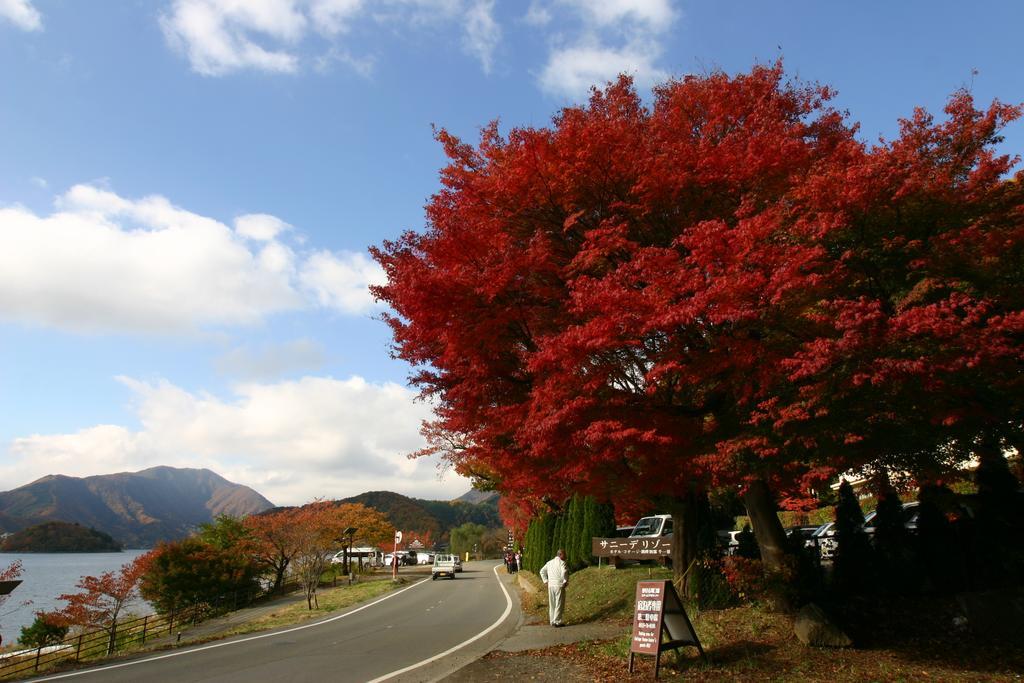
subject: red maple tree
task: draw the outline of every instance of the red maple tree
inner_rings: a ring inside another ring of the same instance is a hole
[[[594,94],[587,106],[564,109],[547,129],[514,129],[502,137],[495,123],[485,128],[475,148],[442,131],[437,134],[451,162],[441,173],[443,187],[427,205],[428,228],[373,250],[389,281],[374,291],[396,311],[390,318],[397,354],[421,369],[411,379],[435,404],[436,420],[424,427],[429,452],[442,452],[461,473],[489,481],[527,509],[558,503],[573,491],[613,500],[620,514],[657,504],[676,516],[675,568],[682,573],[694,555],[700,498],[710,486],[742,486],[767,567],[782,562],[784,538],[775,510],[775,493],[797,502],[810,486],[852,466],[901,460],[942,467],[934,416],[974,439],[982,426],[1012,432],[1005,415],[960,410],[962,394],[942,398],[945,407],[904,416],[922,374],[892,375],[908,357],[935,377],[947,368],[976,406],[985,403],[992,372],[1011,370],[998,395],[1020,394],[1020,188],[1000,180],[1012,162],[990,152],[999,126],[1020,112],[1000,104],[978,113],[963,92],[950,101],[950,123],[936,126],[922,113],[904,125],[899,141],[869,149],[856,139],[856,128],[829,106],[829,88],[789,83],[778,64],[731,77],[721,73],[672,81],[657,89],[647,109],[626,77]],[[949,240],[932,239],[926,248],[936,267],[956,270],[937,291],[919,253],[921,237],[939,218],[950,226]],[[964,245],[1001,265],[973,269],[978,296],[963,299]],[[989,316],[991,333],[966,343],[978,315]],[[943,338],[950,317],[966,321],[959,339]],[[1003,274],[996,288],[982,279],[983,272]],[[933,331],[920,336],[925,319]]]
[[[99,576],[84,576],[76,583],[81,592],[61,595],[59,599],[68,603],[65,607],[51,615],[56,623],[102,629],[108,633],[108,654],[113,654],[117,637],[117,627],[125,608],[139,596],[139,585],[142,574],[146,571],[150,557],[142,555],[118,570],[105,572]]]
[[[787,385],[764,397],[754,419],[767,426],[777,445],[803,441],[813,453],[831,453],[830,469],[867,464],[909,473],[923,480],[936,477],[974,454],[986,465],[1006,469],[1003,448],[1022,444],[1024,304],[1024,184],[1008,176],[1017,159],[994,152],[1001,128],[1021,115],[1021,108],[996,103],[980,111],[967,91],[960,91],[948,100],[945,121],[939,122],[921,109],[902,123],[899,137],[872,150],[859,164],[831,174],[814,188],[814,203],[832,206],[837,219],[822,241],[833,257],[835,281],[829,299],[815,311],[818,333],[806,339],[798,352],[785,361]]]

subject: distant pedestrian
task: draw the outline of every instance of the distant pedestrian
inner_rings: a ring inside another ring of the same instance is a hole
[[[543,566],[540,571],[540,577],[548,585],[549,611],[549,622],[552,626],[559,627],[564,626],[563,618],[565,591],[569,573],[565,559],[565,553],[564,549],[559,549],[555,557]]]
[[[517,557],[515,553],[509,553],[509,570],[511,574],[516,574],[518,570],[518,562]]]
[[[521,550],[520,550],[516,552],[517,571],[522,568],[523,564],[522,561],[522,557],[523,555]]]

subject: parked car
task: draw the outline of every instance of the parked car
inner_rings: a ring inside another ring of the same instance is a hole
[[[463,570],[462,562],[461,558],[457,555],[453,555],[455,563],[455,573],[461,573]]]
[[[613,537],[618,538],[625,538],[630,536],[635,529],[635,525],[629,525],[625,526],[617,526]]]
[[[824,560],[832,560],[837,546],[835,535],[835,522],[828,522],[817,528],[805,542],[805,547],[812,548],[816,548],[820,558]]]
[[[719,542],[723,546],[725,555],[734,555],[739,545],[737,536],[742,532],[733,530],[720,530],[716,532]]]
[[[434,558],[433,565],[431,571],[431,579],[435,580],[440,577],[447,577],[452,579],[456,579],[456,557],[448,554],[437,554]]]
[[[660,514],[642,518],[638,521],[633,530],[629,535],[630,538],[641,537],[656,537],[670,535],[672,534],[673,523],[671,515],[665,514]]]
[[[410,552],[404,551],[398,551],[397,553],[399,560],[399,566],[408,566],[417,564],[417,559],[414,551]],[[387,567],[391,566],[393,554],[389,553],[383,557],[383,566]]]
[[[835,539],[836,530],[834,521],[824,524],[811,534],[805,542],[805,547],[816,547],[822,560],[832,560],[839,542]],[[912,501],[903,504],[904,527],[911,532],[916,532],[919,509],[919,502]],[[877,510],[870,512],[866,515],[863,530],[869,537],[873,537],[875,529],[873,522],[877,515]]]
[[[916,531],[919,512],[919,504],[916,500],[902,504],[902,509],[904,526],[907,530]],[[877,509],[865,515],[864,531],[869,534],[873,534],[875,529],[874,520],[877,516]]]
[[[795,526],[784,529],[787,537],[788,538],[802,540],[806,540],[812,537],[814,533],[820,526]]]

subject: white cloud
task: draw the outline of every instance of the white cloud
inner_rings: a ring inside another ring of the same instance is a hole
[[[645,87],[666,79],[668,74],[655,66],[657,51],[654,45],[622,47],[617,49],[600,45],[576,45],[560,49],[553,50],[540,76],[540,83],[543,89],[551,93],[569,96],[578,96],[589,91],[591,86],[603,86],[607,81],[612,81],[622,72],[633,76],[638,86]]]
[[[156,195],[135,200],[92,185],[76,185],[57,200],[57,211],[44,217],[19,206],[0,209],[0,320],[46,326],[74,332],[182,333],[215,326],[254,324],[277,312],[305,309],[321,304],[339,311],[359,313],[374,305],[366,286],[379,281],[379,269],[363,254],[348,254],[338,258],[319,251],[306,261],[278,238],[290,225],[268,214],[248,214],[235,219],[236,231],[220,221],[173,206],[166,198]]]
[[[542,27],[550,24],[552,17],[551,12],[537,0],[532,0],[530,5],[524,18],[525,22],[530,25]]]
[[[304,287],[314,295],[321,306],[334,309],[345,313],[357,313],[369,310],[375,304],[367,286],[386,283],[386,277],[380,266],[362,253],[344,252],[335,254],[325,251],[320,251],[311,255],[304,263],[299,274],[299,278]]]
[[[370,78],[373,74],[376,62],[372,56],[364,57],[357,57],[346,51],[332,46],[327,52],[315,59],[315,69],[321,73],[329,72],[334,64],[341,64],[349,68],[356,74],[366,79]]]
[[[327,35],[332,35],[344,32],[349,29],[349,23],[357,17],[364,8],[364,0],[313,0],[310,9],[310,15],[317,30],[321,33]]]
[[[601,26],[621,26],[625,23],[637,23],[650,30],[658,32],[666,30],[675,18],[675,13],[669,0],[559,0],[560,4],[571,7],[582,13],[592,22]]]
[[[30,0],[0,0],[0,19],[7,20],[19,28],[26,31],[36,31],[42,29],[42,16],[35,8]]]
[[[306,29],[307,19],[295,6],[294,0],[175,0],[170,13],[161,16],[160,23],[166,38],[172,47],[186,54],[194,70],[203,75],[217,76],[241,69],[252,68],[263,71],[289,73],[298,70],[298,58],[285,50],[266,49],[256,42],[258,36],[288,43],[298,40]]]
[[[114,425],[101,425],[70,434],[36,435],[15,439],[10,446],[8,464],[0,466],[0,479],[16,486],[50,473],[84,476],[96,473],[138,469],[159,464],[210,468],[232,480],[253,487],[277,504],[298,504],[319,496],[339,498],[370,490],[388,489],[420,497],[452,498],[468,489],[467,480],[450,473],[440,482],[431,464],[407,459],[406,455],[424,446],[418,429],[430,408],[414,400],[412,391],[396,384],[372,384],[356,376],[346,380],[308,376],[300,380],[267,384],[243,384],[228,399],[192,393],[165,381],[150,383],[128,378],[119,379],[133,393],[135,410],[142,426],[138,432]]]
[[[352,26],[358,21],[370,22],[379,29],[394,31],[431,25],[462,25],[463,46],[467,53],[479,60],[485,72],[491,71],[494,49],[501,39],[501,30],[493,16],[493,0],[316,0],[174,0],[159,20],[168,44],[187,57],[193,70],[205,76],[220,76],[245,69],[281,73],[295,73],[301,68],[309,39],[317,35],[331,42],[326,52],[312,60],[313,67],[322,72],[335,63],[346,65],[363,77],[370,75],[373,64],[372,57],[354,55],[351,50],[339,43],[341,37],[352,33]]]
[[[34,176],[30,178],[30,182],[36,187],[40,189],[45,189],[48,187],[48,183],[46,179],[38,176]]]
[[[468,53],[476,57],[485,73],[490,73],[492,68],[493,54],[502,36],[501,28],[493,17],[494,0],[474,0],[466,13],[465,26],[464,47]]]
[[[622,73],[631,74],[639,87],[647,87],[666,78],[669,74],[657,63],[663,51],[662,42],[666,33],[678,16],[670,0],[553,0],[546,4],[534,0],[525,18],[528,23],[544,26],[557,24],[561,30],[551,36],[551,48],[547,62],[538,74],[539,86],[548,93],[573,98],[586,97],[593,86],[601,87]],[[573,19],[576,23],[576,32],[567,31],[564,27],[573,25]],[[558,21],[552,24],[552,17],[557,15]]]
[[[274,344],[257,347],[246,345],[232,349],[216,360],[216,367],[220,373],[245,380],[257,380],[262,381],[275,380],[296,372],[316,372],[322,367],[326,359],[324,348],[316,342],[309,339],[299,339],[279,344]]]
[[[236,232],[244,237],[259,241],[271,241],[284,231],[293,227],[276,217],[268,214],[247,214],[236,217],[234,222]]]

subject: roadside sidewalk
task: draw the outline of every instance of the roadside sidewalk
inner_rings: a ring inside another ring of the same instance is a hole
[[[524,612],[515,631],[495,646],[489,653],[442,680],[446,683],[469,683],[482,680],[514,680],[580,682],[593,680],[593,676],[578,664],[561,656],[555,648],[581,642],[610,639],[622,635],[623,625],[611,622],[595,622],[571,624],[558,628],[552,627],[544,621]],[[536,588],[503,574],[505,585],[515,591],[515,599],[521,601],[522,591],[533,592]]]

